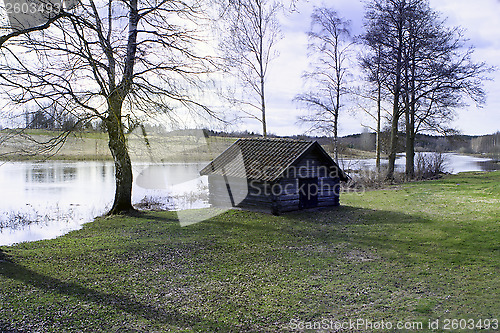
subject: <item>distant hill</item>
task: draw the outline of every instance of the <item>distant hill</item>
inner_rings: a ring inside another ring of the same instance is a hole
[[[416,138],[415,147],[417,151],[430,151],[453,152],[468,154],[485,154],[498,156],[500,152],[500,131],[494,134],[478,136],[462,135],[443,136],[422,134],[417,134]],[[375,133],[366,132],[344,136],[338,139],[342,149],[351,149],[370,152],[375,151]],[[260,134],[246,131],[240,132],[220,132],[209,130],[204,130],[207,136],[232,137],[236,138],[245,137],[259,137]],[[287,138],[315,140],[326,147],[332,145],[332,138],[321,136],[294,135]],[[381,134],[382,146],[382,152],[387,153],[389,144],[389,133],[385,132]],[[400,133],[398,148],[399,152],[404,152],[405,142],[405,133]],[[271,134],[267,137],[278,137],[275,135]]]
[[[462,135],[443,136],[422,134],[417,134],[416,138],[415,147],[417,151],[429,151],[456,152],[470,154],[499,154],[500,150],[500,131],[494,134],[478,136]],[[375,133],[366,132],[344,136],[339,139],[339,143],[344,149],[347,148],[365,151],[375,151]],[[260,134],[246,131],[240,132],[221,132],[209,130],[204,130],[207,136],[232,137],[236,138],[245,137],[259,137]],[[294,135],[287,138],[315,140],[324,146],[328,146],[332,144],[332,138],[321,136]],[[382,146],[382,152],[387,152],[389,144],[389,133],[385,132],[381,134]],[[400,132],[399,139],[399,151],[403,153],[405,145],[405,134]],[[275,135],[271,134],[267,137],[278,137]]]
[[[189,129],[166,131],[159,127],[145,126],[145,132],[149,134],[147,138],[151,148],[144,150],[144,138],[139,130],[129,135],[130,154],[139,154],[138,158],[149,158],[146,153],[152,153],[166,160],[189,159],[210,160],[214,154],[220,153],[238,138],[253,137],[260,137],[260,134],[246,131],[230,132],[217,131],[206,129]],[[425,151],[456,152],[467,154],[484,154],[500,160],[500,132],[488,135],[476,136],[463,135],[441,136],[418,134],[416,138],[416,151]],[[79,160],[84,159],[111,159],[107,144],[107,137],[104,132],[84,130],[80,130],[69,136],[66,143],[54,158],[59,159]],[[375,133],[366,132],[339,137],[340,149],[339,153],[344,157],[357,158],[374,158],[375,144]],[[35,159],[41,157],[34,147],[25,146],[34,142],[9,135],[13,130],[6,129],[0,132],[0,160],[9,159]],[[294,135],[286,137],[296,139],[316,140],[329,152],[333,151],[332,138],[323,136]],[[58,136],[61,131],[35,130],[28,130],[24,133],[30,134],[37,141],[45,141],[47,136]],[[389,133],[385,132],[381,136],[383,154],[387,154],[389,143]],[[404,152],[405,134],[400,132],[399,152]],[[199,137],[210,138],[210,149],[199,143]],[[32,151],[35,155],[26,155],[16,154],[18,150],[27,152]],[[180,156],[177,148],[181,149],[185,152]],[[2,135],[11,139],[2,141]],[[268,137],[279,137],[271,133]],[[188,135],[189,139],[182,139]]]

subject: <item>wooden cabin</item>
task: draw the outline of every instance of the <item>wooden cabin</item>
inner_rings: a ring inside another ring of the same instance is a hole
[[[214,206],[237,207],[263,210],[277,215],[284,212],[316,207],[339,206],[340,182],[347,181],[348,177],[317,142],[303,140],[255,138],[238,140],[200,171],[200,175],[208,175],[210,203]]]

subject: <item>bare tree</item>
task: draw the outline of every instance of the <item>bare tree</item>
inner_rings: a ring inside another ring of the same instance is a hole
[[[366,31],[363,38],[369,47],[380,50],[380,58],[383,59],[382,68],[387,74],[386,88],[393,97],[392,102],[390,141],[389,159],[386,179],[392,180],[394,175],[397,148],[399,124],[399,120],[402,114],[400,106],[400,100],[402,80],[403,62],[403,54],[405,42],[406,6],[408,0],[375,0],[367,5],[367,10],[365,14],[365,25]]]
[[[225,60],[227,72],[237,79],[237,87],[232,87],[229,98],[233,105],[237,105],[248,117],[258,120],[262,125],[262,136],[267,137],[266,104],[266,82],[270,62],[278,55],[275,49],[277,43],[282,37],[277,15],[283,10],[283,5],[280,1],[266,0],[234,0],[223,6],[223,13],[221,17],[219,31],[222,31],[220,47],[222,56]]]
[[[311,17],[311,30],[308,35],[310,40],[309,48],[312,56],[311,65],[313,69],[303,75],[312,85],[311,91],[297,96],[295,100],[305,105],[309,110],[311,114],[300,117],[300,121],[311,124],[311,129],[322,131],[333,135],[334,159],[338,162],[338,128],[339,112],[343,106],[342,97],[348,92],[346,79],[348,68],[347,59],[352,42],[350,31],[350,22],[340,17],[336,11],[330,8],[315,8]]]
[[[387,77],[383,87],[392,97],[391,130],[391,147],[389,153],[389,164],[386,179],[393,179],[394,165],[396,157],[400,119],[403,114],[406,133],[406,152],[407,158],[406,177],[410,179],[414,176],[414,155],[415,135],[420,130],[442,130],[447,122],[453,117],[455,108],[465,105],[465,98],[471,98],[475,103],[480,103],[485,99],[481,83],[485,78],[484,74],[492,70],[483,63],[475,63],[471,60],[472,48],[464,51],[465,42],[459,28],[446,28],[438,14],[430,8],[427,0],[374,0],[367,5],[366,20],[366,32],[363,36],[363,40],[372,49],[380,48],[381,68]]]
[[[459,27],[450,28],[446,27],[445,22],[435,11],[430,8],[427,0],[422,0],[412,4],[408,11],[407,36],[407,45],[404,55],[404,67],[403,102],[405,113],[406,147],[406,179],[414,179],[415,136],[421,131],[436,132],[444,134],[452,134],[456,132],[446,126],[454,117],[456,109],[467,105],[467,99],[480,106],[485,100],[485,93],[482,87],[482,81],[488,78],[484,75],[494,69],[483,63],[475,63],[471,57],[474,51],[472,47],[466,48],[466,41],[463,37],[463,32]]]
[[[361,98],[362,102],[358,104],[358,107],[364,110],[376,123],[375,127],[368,127],[376,133],[375,145],[376,153],[376,169],[379,174],[381,170],[381,149],[382,145],[381,134],[383,104],[385,96],[384,83],[386,82],[387,76],[382,67],[383,64],[381,44],[374,47],[376,48],[368,48],[368,53],[359,56],[360,67],[365,72],[365,79],[368,84],[367,89],[362,89],[355,94]],[[376,104],[376,109],[374,113],[368,108],[364,107],[367,100],[372,101]]]
[[[75,117],[78,122],[87,122],[96,119],[102,121],[108,134],[110,150],[114,159],[116,187],[114,202],[109,214],[131,211],[132,169],[125,136],[126,124],[125,119],[163,114],[172,116],[175,109],[181,107],[185,110],[211,111],[193,99],[194,90],[200,82],[200,74],[208,74],[209,58],[197,55],[195,50],[203,36],[199,33],[198,24],[203,18],[202,2],[195,0],[186,2],[177,0],[145,1],[140,3],[136,0],[120,1],[105,0],[97,2],[93,0],[82,0],[71,15],[67,13],[41,32],[18,36],[18,43],[9,42],[8,46],[4,45],[0,68],[0,77],[4,92],[12,101],[14,108],[19,104],[51,105]],[[58,143],[63,142],[64,136],[60,136]]]

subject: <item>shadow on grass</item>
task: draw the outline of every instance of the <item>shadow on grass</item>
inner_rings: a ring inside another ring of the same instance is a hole
[[[27,331],[22,331],[15,329],[14,329],[7,323],[0,319],[0,332],[5,333],[24,333]]]
[[[391,211],[369,209],[347,206],[343,206],[326,209],[319,215],[314,216],[300,212],[290,214],[289,218],[293,226],[298,226],[301,231],[324,241],[342,241],[350,243],[353,247],[368,248],[376,248],[384,250],[395,251],[402,259],[415,260],[415,255],[426,261],[444,261],[448,263],[459,264],[470,263],[477,260],[490,261],[498,253],[498,248],[490,233],[484,230],[481,225],[465,228],[459,224],[451,223],[447,224],[420,216]],[[304,224],[312,224],[314,228],[304,228]]]
[[[222,323],[212,321],[199,317],[185,314],[175,309],[163,309],[159,307],[142,303],[123,295],[118,295],[100,292],[77,284],[72,282],[67,282],[45,275],[39,273],[14,262],[2,262],[0,265],[0,275],[6,278],[16,280],[23,283],[48,292],[56,292],[59,294],[73,297],[85,302],[91,302],[108,307],[150,320],[154,323],[171,324],[184,328],[189,327],[199,326],[219,329],[223,331],[230,331],[235,328],[227,326]],[[23,332],[21,328],[14,328],[0,320],[0,328],[1,332]],[[118,331],[122,331],[121,327]]]
[[[121,219],[109,220],[108,228],[122,228],[126,225],[127,230],[137,231],[137,239],[148,239],[151,228],[155,228],[155,238],[160,231],[168,241],[162,242],[160,247],[124,242],[120,246],[130,246],[142,251],[158,254],[160,259],[165,253],[174,253],[170,260],[180,262],[178,251],[169,252],[182,244],[197,244],[201,239],[208,240],[212,246],[203,249],[206,256],[195,257],[205,265],[228,271],[236,264],[239,268],[245,261],[237,261],[250,247],[238,245],[245,243],[261,246],[256,249],[264,253],[254,256],[253,267],[262,267],[271,259],[264,252],[274,255],[271,260],[279,260],[281,267],[290,264],[281,250],[294,254],[297,248],[289,245],[309,245],[334,246],[339,243],[347,243],[350,249],[369,250],[373,248],[380,249],[377,254],[404,263],[442,261],[448,265],[468,261],[475,256],[498,261],[491,251],[498,243],[494,241],[486,241],[491,233],[479,230],[468,236],[468,230],[462,230],[460,225],[450,226],[418,216],[395,212],[343,206],[323,210],[289,213],[279,217],[259,213],[231,211],[198,224],[181,228],[176,222],[174,213],[143,213],[138,220]],[[141,302],[128,295],[101,292],[70,281],[64,281],[42,274],[12,261],[0,263],[0,275],[50,293],[54,292],[74,298],[147,319],[153,324],[176,325],[183,328],[202,327],[207,331],[244,331],[245,327],[235,327],[199,316],[187,314],[172,308],[163,309],[158,305]],[[336,256],[343,255],[344,246],[338,251],[324,251],[319,256]],[[14,327],[7,326],[5,319],[0,319],[0,330],[16,332]],[[457,235],[466,240],[467,244],[453,242]],[[301,270],[292,260],[290,270]],[[199,278],[203,280],[210,276],[202,272]],[[188,264],[194,263],[186,254]],[[215,237],[219,232],[224,233],[222,237]],[[447,265],[435,265],[443,268]]]
[[[208,226],[222,230],[226,227],[234,237],[238,237],[238,230],[241,230],[241,242],[252,242],[252,234],[256,241],[260,243],[269,239],[278,239],[282,237],[284,241],[292,241],[298,244],[305,243],[331,244],[340,243],[348,243],[351,247],[367,249],[376,248],[391,253],[391,258],[395,257],[408,262],[416,260],[433,261],[441,261],[451,264],[463,264],[478,260],[489,263],[498,250],[491,238],[491,234],[478,228],[471,230],[465,229],[458,224],[442,224],[436,221],[419,216],[391,211],[369,209],[347,206],[320,209],[288,213],[278,217],[257,213],[241,212],[229,217],[223,215],[204,222]],[[263,239],[257,238],[264,235]]]
[[[417,215],[391,211],[371,209],[349,206],[332,207],[286,213],[278,217],[268,214],[245,211],[229,211],[205,221],[186,227],[177,226],[169,231],[182,231],[178,236],[182,237],[185,231],[195,238],[211,237],[220,233],[225,237],[235,238],[240,242],[262,244],[272,240],[282,239],[283,242],[307,243],[316,242],[320,244],[348,243],[355,248],[376,248],[392,252],[391,256],[406,260],[440,261],[453,264],[463,264],[478,260],[491,264],[491,259],[498,255],[499,249],[493,235],[479,225],[466,227],[452,223],[444,223]],[[152,222],[175,224],[175,216],[168,216],[145,214],[142,217]]]
[[[337,207],[325,208],[285,213],[278,217],[272,216],[271,214],[241,211],[233,216],[226,216],[225,213],[205,221],[200,222],[212,226],[216,226],[221,229],[230,229],[239,228],[252,231],[277,232],[289,232],[302,231],[311,235],[316,235],[320,236],[324,231],[324,227],[330,226],[333,230],[340,227],[352,225],[385,225],[389,224],[396,225],[406,225],[418,223],[431,223],[431,221],[423,218],[395,212],[367,209],[357,207],[343,206]]]
[[[384,224],[393,224],[395,225],[417,223],[427,223],[432,221],[427,219],[397,212],[371,209],[343,205],[341,206],[318,209],[317,213],[314,213],[303,211],[289,213],[288,217],[293,220],[298,220],[315,224],[322,224],[326,223],[348,225],[356,224],[357,225]]]

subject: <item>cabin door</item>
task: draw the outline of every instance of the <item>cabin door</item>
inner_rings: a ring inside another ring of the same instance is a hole
[[[319,190],[318,181],[318,177],[314,178],[299,178],[299,209],[318,207],[318,194]]]

